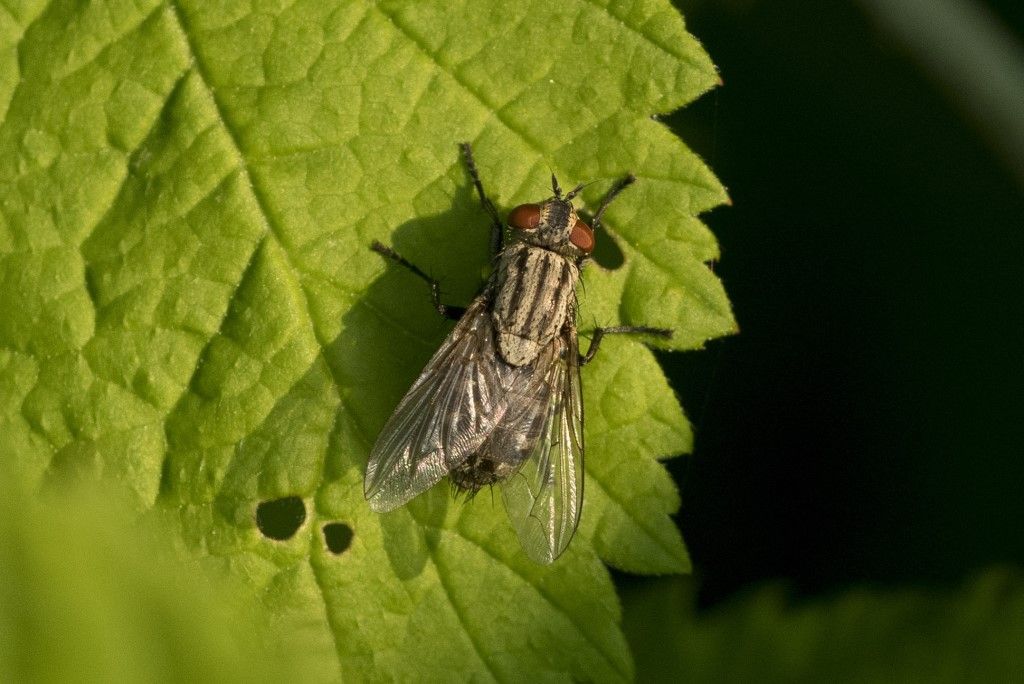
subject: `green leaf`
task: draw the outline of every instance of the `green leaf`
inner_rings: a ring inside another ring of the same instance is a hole
[[[185,544],[253,587],[289,634],[337,676],[394,678],[487,675],[504,680],[524,671],[563,673],[583,679],[629,679],[632,668],[605,562],[636,572],[681,572],[689,567],[683,542],[669,518],[679,497],[657,458],[689,450],[690,430],[650,351],[638,339],[611,339],[584,377],[588,416],[587,495],[581,531],[566,557],[549,568],[534,566],[522,554],[500,505],[484,495],[469,503],[451,502],[443,486],[391,515],[373,515],[362,500],[361,481],[369,448],[387,416],[449,328],[432,313],[423,285],[367,250],[374,238],[390,243],[444,281],[448,299],[465,303],[479,285],[487,262],[487,224],[457,157],[457,141],[473,141],[484,182],[501,209],[545,197],[552,170],[567,184],[592,180],[583,197],[593,203],[614,179],[631,170],[641,179],[607,213],[611,235],[626,259],[615,271],[592,266],[585,275],[580,329],[625,322],[672,327],[677,333],[665,349],[693,348],[735,329],[728,301],[705,262],[717,258],[716,240],[695,215],[725,201],[724,191],[702,161],[650,116],[684,106],[718,81],[711,63],[668,2],[348,2],[234,3],[110,1],[101,4],[25,2],[0,15],[0,112],[0,430],[21,478],[33,486],[73,475],[111,479],[130,488],[136,509],[172,514]],[[255,519],[261,502],[299,496],[305,511],[295,535],[281,542],[262,535]],[[341,522],[355,534],[340,555],[326,547],[323,527]]]
[[[29,498],[6,480],[0,481],[0,675],[5,682],[218,681],[281,681],[294,666],[309,670],[300,653],[284,654],[266,647],[267,628],[259,614],[244,610],[245,589],[225,583],[211,583],[209,575],[194,563],[183,562],[159,537],[168,533],[153,521],[129,525],[130,513],[112,493],[78,492],[50,498],[44,505]]]
[[[717,682],[911,682],[1016,681],[1024,665],[1020,645],[1024,639],[1024,582],[1017,572],[992,568],[953,590],[890,589],[886,590],[853,589],[833,598],[794,602],[780,586],[768,586],[749,592],[702,614],[693,614],[689,582],[673,578],[631,588],[624,597],[626,632],[636,653],[639,679],[656,681]]]

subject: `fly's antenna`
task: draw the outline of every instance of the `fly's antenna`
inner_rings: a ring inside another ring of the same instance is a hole
[[[600,225],[603,215],[611,201],[615,199],[620,193],[637,180],[636,176],[630,173],[615,183],[608,191],[605,195],[594,217],[592,224],[592,229],[596,232]]]
[[[552,189],[556,198],[561,199],[562,197],[561,189],[559,185],[558,180],[553,172],[551,176]]]
[[[567,201],[571,201],[578,193],[584,189],[588,184],[582,183],[578,185],[563,198]]]

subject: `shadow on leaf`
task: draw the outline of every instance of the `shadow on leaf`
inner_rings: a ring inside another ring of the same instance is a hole
[[[370,450],[385,422],[454,324],[438,315],[432,306],[429,287],[422,279],[371,251],[368,239],[363,258],[381,261],[385,271],[353,304],[342,320],[342,331],[324,352],[350,394],[338,417],[341,431],[348,425],[354,432],[346,443],[363,445],[364,452],[356,458],[332,448],[326,470],[328,480],[345,477],[354,465],[362,478]],[[444,303],[464,307],[482,286],[489,269],[487,218],[468,182],[454,196],[451,210],[438,215],[414,219],[398,227],[385,242],[440,282]],[[403,579],[417,575],[438,543],[450,500],[448,488],[441,484],[413,500],[408,506],[380,516],[384,545],[394,571]]]

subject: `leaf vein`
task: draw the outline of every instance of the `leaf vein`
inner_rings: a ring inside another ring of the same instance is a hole
[[[6,124],[6,117],[10,106],[24,81],[24,74],[25,70],[23,66],[24,57],[23,52],[23,45],[25,37],[30,29],[43,17],[53,3],[47,3],[44,7],[40,9],[39,13],[34,17],[24,26],[13,47],[16,57],[15,61],[17,70],[18,82],[11,94],[11,96],[3,107],[2,119],[0,119],[0,129]],[[13,15],[5,5],[4,8],[5,12],[13,18]]]
[[[493,666],[488,660],[486,651],[478,642],[473,630],[467,624],[463,610],[454,599],[451,589],[445,579],[445,573],[438,564],[435,551],[428,542],[427,547],[441,586],[461,626],[478,657],[495,681],[502,681]]]
[[[584,637],[610,666],[622,675],[624,679],[628,679],[628,673],[621,670],[618,664],[612,661],[599,643],[585,630],[577,623],[569,612],[553,600],[540,586],[533,582],[524,574],[510,563],[476,540],[464,535],[459,535],[460,538],[472,544],[507,568],[529,586],[549,605],[568,619],[579,634]],[[418,523],[425,528],[433,529],[442,533],[452,533],[449,529]]]
[[[170,436],[167,432],[168,427],[167,418],[173,415],[188,393],[188,389],[191,387],[202,367],[202,359],[221,332],[230,314],[232,305],[249,273],[255,266],[257,255],[269,236],[264,234],[255,245],[244,268],[241,273],[235,286],[228,299],[222,316],[216,331],[207,338],[203,347],[198,356],[198,361],[189,379],[184,385],[181,393],[164,418],[165,442],[169,450],[171,442]],[[165,460],[169,456],[169,452],[165,456]]]
[[[335,648],[338,672],[344,682],[344,672],[342,667],[343,659],[340,636],[332,623],[331,604],[326,594],[325,581],[314,560],[312,544],[320,544],[318,533],[320,525],[310,525],[311,533],[311,545],[310,552],[307,558],[314,576],[314,581],[323,603],[325,618],[329,627],[327,631],[331,633],[331,638]]]
[[[497,105],[488,102],[481,92],[475,89],[469,84],[450,66],[443,63],[423,42],[415,33],[400,23],[395,16],[386,11],[380,5],[373,5],[375,9],[384,17],[404,36],[432,61],[439,70],[447,75],[458,84],[461,88],[475,99],[502,124],[538,154],[546,159],[548,155],[537,141],[532,140],[524,131],[520,130],[504,117]]]
[[[177,22],[181,36],[194,60],[196,70],[215,107],[218,117],[236,152],[240,171],[252,193],[268,236],[280,246],[287,265],[297,279],[306,307],[306,318],[310,323],[311,330],[320,348],[320,355],[324,356],[326,345],[313,319],[310,296],[303,281],[303,272],[297,267],[292,254],[292,247],[284,237],[271,212],[264,192],[248,168],[247,159],[238,134],[225,115],[223,107],[218,98],[199,52],[194,45],[182,12],[174,0],[167,4]],[[341,397],[339,381],[331,364],[327,363],[336,394]]]
[[[698,67],[702,66],[689,55],[684,52],[680,53],[673,50],[668,46],[661,43],[631,24],[611,10],[609,6],[600,4],[594,0],[583,0],[584,3],[592,6],[601,11],[602,13],[618,22],[632,33],[638,36],[649,44],[674,58],[679,59],[694,67]]]
[[[669,558],[675,559],[675,554],[673,550],[655,530],[642,518],[635,517],[629,513],[629,509],[620,497],[613,495],[612,490],[608,486],[600,477],[595,470],[588,470],[587,473],[595,483],[613,504],[614,504],[622,511],[623,515],[631,520],[642,530],[647,533],[652,540],[665,551]]]

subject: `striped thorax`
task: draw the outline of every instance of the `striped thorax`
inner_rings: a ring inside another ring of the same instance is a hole
[[[579,273],[577,266],[557,252],[524,243],[515,243],[502,253],[497,267],[495,292],[491,314],[497,336],[498,350],[505,361],[514,367],[531,363],[540,351],[554,339],[575,307],[574,289]]]
[[[574,289],[579,276],[578,262],[593,248],[593,234],[590,228],[579,219],[571,202],[558,196],[540,204],[521,204],[508,216],[514,242],[501,253],[492,282],[492,319],[496,330],[498,351],[506,362],[514,366],[528,365],[558,335],[568,320],[571,326],[576,302]]]

